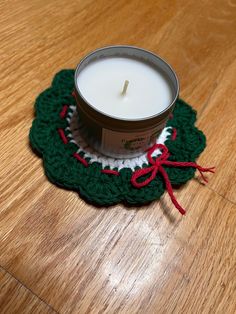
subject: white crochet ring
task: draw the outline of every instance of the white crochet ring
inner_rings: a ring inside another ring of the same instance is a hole
[[[78,113],[76,107],[70,104],[66,119],[69,125],[66,129],[68,133],[67,136],[70,142],[74,143],[78,148],[77,153],[84,152],[84,158],[90,158],[90,163],[94,162],[98,162],[102,164],[103,169],[108,166],[112,169],[118,169],[118,171],[124,168],[129,168],[134,171],[136,166],[141,167],[144,165],[148,165],[147,154],[145,153],[138,157],[123,159],[117,159],[106,156],[90,147],[83,139],[80,134],[80,128],[78,125]],[[165,127],[159,136],[156,141],[157,144],[164,144],[168,136],[170,136],[172,127]],[[160,150],[156,150],[152,153],[154,157],[161,154]]]

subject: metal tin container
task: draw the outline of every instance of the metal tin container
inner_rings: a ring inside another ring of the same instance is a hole
[[[129,158],[141,155],[151,146],[156,142],[156,139],[165,126],[169,116],[173,109],[179,93],[179,83],[176,74],[168,63],[158,56],[146,50],[140,48],[129,46],[110,46],[96,50],[85,57],[78,65],[75,72],[75,95],[77,104],[82,135],[90,146],[105,155],[117,158]],[[142,61],[150,65],[155,69],[162,72],[169,80],[173,94],[173,99],[166,109],[154,115],[144,119],[139,119],[133,120],[117,118],[106,114],[95,108],[93,104],[89,103],[83,96],[77,83],[77,79],[81,72],[89,63],[101,58],[106,58],[109,57],[127,57]]]

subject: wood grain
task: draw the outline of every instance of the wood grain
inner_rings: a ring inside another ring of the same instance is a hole
[[[76,0],[69,1],[23,0],[0,1],[0,31],[1,35],[0,48],[1,57],[0,68],[0,130],[1,134],[0,201],[0,266],[4,268],[0,276],[0,308],[7,313],[49,313],[55,311],[62,313],[156,313],[161,314],[178,313],[236,313],[236,263],[235,240],[236,208],[235,203],[235,128],[236,108],[235,104],[236,70],[236,4],[235,0],[187,1],[133,1]],[[127,208],[122,205],[98,209],[85,203],[76,193],[60,189],[50,184],[44,176],[41,159],[37,158],[29,148],[28,133],[33,117],[33,106],[36,96],[49,85],[54,74],[62,68],[74,68],[84,54],[96,48],[111,44],[129,44],[143,47],[159,54],[170,62],[177,72],[181,85],[181,97],[191,103],[198,112],[198,125],[207,136],[208,146],[198,162],[204,166],[216,165],[217,169],[208,186],[202,186],[197,178],[175,192],[179,202],[188,209],[186,217],[180,217],[166,194],[161,201],[139,208]]]
[[[234,61],[226,68],[221,82],[220,82],[212,95],[207,107],[202,113],[198,123],[199,127],[203,129],[203,127],[208,140],[208,148],[206,152],[201,155],[200,163],[215,165],[217,170],[213,180],[209,184],[210,187],[229,200],[236,203],[236,194],[235,190],[236,182],[236,161],[235,157],[236,147],[236,109],[235,111],[236,106],[235,102],[236,96],[235,81],[236,65],[236,61]]]
[[[26,314],[35,313],[35,314],[42,313],[46,313],[51,314],[58,313],[49,306],[43,302],[29,290],[25,287],[17,280],[4,270],[0,267],[0,312],[3,314],[8,313],[15,314],[22,313]]]

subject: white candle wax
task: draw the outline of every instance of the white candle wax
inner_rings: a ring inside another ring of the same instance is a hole
[[[86,65],[77,78],[77,84],[81,94],[85,100],[98,110],[107,115],[120,119],[136,120],[143,119],[156,115],[167,108],[173,100],[173,92],[171,83],[165,75],[160,71],[148,64],[139,60],[123,57],[106,57],[92,62]],[[124,86],[125,80],[129,80],[129,84],[125,93],[122,93]]]

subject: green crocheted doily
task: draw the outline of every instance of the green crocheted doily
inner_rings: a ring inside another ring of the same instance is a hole
[[[138,189],[131,184],[131,177],[134,171],[142,167],[149,167],[148,162],[144,155],[137,159],[117,160],[106,157],[94,151],[80,138],[75,99],[72,95],[74,84],[74,70],[61,70],[53,79],[52,86],[41,93],[36,99],[35,110],[36,117],[30,131],[30,141],[32,146],[42,157],[46,175],[51,182],[63,187],[78,191],[80,195],[90,202],[100,205],[109,205],[123,201],[132,204],[143,204],[160,198],[166,189],[162,176],[158,173],[154,179],[147,185]],[[182,100],[178,98],[173,114],[159,140],[163,142],[168,149],[170,154],[168,160],[173,161],[193,162],[205,148],[206,142],[204,134],[194,126],[196,119],[196,112]],[[194,167],[172,167],[164,166],[172,185],[180,185],[185,183],[194,176],[195,171]],[[110,169],[116,171],[119,175],[104,173],[104,169]],[[76,153],[78,158],[74,158]]]

